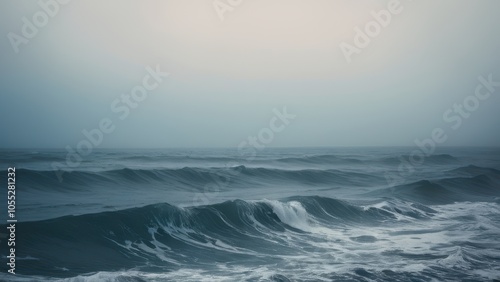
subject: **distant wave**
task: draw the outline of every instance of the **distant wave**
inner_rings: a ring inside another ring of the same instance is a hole
[[[367,195],[382,197],[395,197],[399,199],[427,204],[444,204],[459,201],[484,200],[483,201],[492,200],[496,197],[500,196],[500,178],[496,171],[492,171],[496,176],[482,174],[471,177],[456,177],[444,178],[430,181],[428,180],[423,180],[408,184],[383,189],[368,193]],[[477,173],[484,170],[476,170]]]
[[[470,175],[488,174],[492,174],[499,175],[500,177],[500,170],[489,168],[481,167],[473,165],[469,165],[467,166],[459,167],[459,168],[451,170],[448,172],[457,173],[462,173]]]
[[[89,187],[97,183],[105,185],[153,184],[166,186],[171,185],[194,187],[202,188],[201,185],[214,182],[252,184],[298,183],[314,185],[329,185],[336,184],[348,186],[361,186],[367,182],[381,182],[385,181],[383,177],[375,175],[330,169],[326,170],[309,169],[303,170],[292,170],[261,168],[248,168],[242,165],[230,168],[195,168],[187,167],[179,169],[132,169],[128,168],[96,172],[86,171],[80,171],[68,172],[64,174],[63,182],[59,182],[55,171],[41,171],[26,169],[18,169],[19,178],[26,182],[29,187],[39,187],[39,189],[72,188],[76,189],[80,186]]]
[[[185,155],[181,156],[163,155],[154,156],[140,155],[135,156],[128,156],[117,158],[122,160],[143,161],[150,161],[159,162],[163,161],[184,162],[204,162],[202,161],[209,162],[228,162],[241,161],[243,158],[235,157],[231,157],[209,156],[204,157]]]
[[[448,154],[437,154],[439,155],[434,155],[426,156],[424,159],[424,163],[427,164],[441,165],[454,164],[459,163],[459,159]],[[399,157],[390,157],[372,160],[373,163],[377,163],[389,165],[398,165],[404,160],[409,161],[407,160],[411,157],[408,155],[402,155]]]
[[[267,156],[264,158],[249,159],[244,156],[235,155],[233,156],[211,156],[189,155],[166,155],[162,154],[154,155],[143,154],[139,155],[123,155],[110,153],[104,154],[95,153],[90,160],[84,158],[83,162],[112,160],[116,162],[124,161],[154,163],[199,163],[238,164],[245,165],[249,163],[257,163],[255,164],[265,163],[311,165],[355,165],[374,164],[397,165],[401,162],[401,159],[408,159],[410,155],[402,155],[398,157],[381,157],[369,158],[353,155],[341,155],[325,154],[313,155],[291,156],[284,157],[280,156]],[[64,163],[66,159],[66,153],[40,153],[38,154],[19,154],[2,156],[3,161],[15,161],[16,163],[39,162],[60,162]],[[458,163],[460,160],[448,154],[437,154],[424,157],[427,164],[447,164]]]
[[[361,164],[364,162],[358,159],[347,157],[343,157],[335,155],[315,155],[313,156],[291,157],[284,158],[280,158],[276,159],[277,162],[284,163],[291,163],[312,164]]]
[[[166,155],[150,156],[146,156],[142,155],[138,156],[128,156],[121,158],[125,160],[144,161],[163,161],[186,162],[202,162],[235,163],[245,164],[250,162],[255,163],[266,162],[264,163],[272,162],[284,164],[323,165],[327,164],[344,165],[361,165],[369,163],[395,165],[399,164],[401,161],[399,157],[386,157],[370,159],[362,159],[351,156],[347,156],[328,154],[324,154],[320,155],[308,155],[289,157],[268,157],[265,159],[256,159],[248,160],[241,156],[228,157],[212,156],[206,156],[202,157],[198,156],[191,156],[187,155],[183,156],[170,156]],[[448,154],[438,154],[425,157],[425,162],[433,164],[446,164],[455,163],[459,161],[458,159]],[[409,155],[402,155],[401,158],[408,159]]]

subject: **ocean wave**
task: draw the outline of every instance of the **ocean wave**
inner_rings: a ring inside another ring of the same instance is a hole
[[[421,180],[416,182],[378,190],[367,193],[368,196],[387,197],[393,197],[404,200],[426,204],[442,204],[451,203],[459,201],[469,201],[473,200],[492,201],[495,196],[500,196],[500,178],[487,175],[482,174],[471,177],[452,177],[433,180]]]
[[[469,166],[464,166],[448,171],[450,173],[471,175],[475,175],[486,174],[500,176],[500,171],[496,169],[477,166],[475,165],[467,165]]]
[[[346,165],[359,164],[363,164],[362,160],[350,157],[341,156],[335,155],[307,155],[299,157],[293,157],[279,158],[274,161],[287,164],[291,163],[308,164],[341,164]]]
[[[358,225],[375,225],[388,220],[399,220],[398,216],[416,218],[428,212],[424,210],[415,213],[418,207],[395,206],[402,204],[393,202],[380,206],[363,207],[336,199],[313,196],[311,197],[293,197],[284,201],[267,200],[250,202],[239,200],[229,201],[213,205],[181,208],[165,203],[124,210],[77,216],[69,216],[42,221],[26,222],[19,226],[18,239],[31,257],[44,257],[44,259],[30,262],[30,267],[24,269],[30,274],[41,273],[59,276],[65,273],[53,267],[63,267],[81,273],[116,270],[148,263],[161,265],[163,271],[176,269],[180,265],[188,263],[193,264],[204,261],[226,261],[229,254],[233,258],[247,259],[269,256],[279,251],[281,254],[294,251],[289,241],[291,234],[305,234],[319,232],[326,226],[335,227]]]
[[[273,184],[296,183],[307,185],[330,185],[335,184],[347,186],[364,186],[367,182],[374,183],[383,183],[384,177],[365,173],[329,169],[329,170],[310,169],[300,170],[292,170],[265,168],[248,168],[244,166],[236,166],[229,168],[204,168],[186,167],[178,169],[133,169],[127,168],[95,172],[91,171],[76,171],[64,173],[63,181],[59,181],[57,171],[42,171],[26,169],[18,169],[17,174],[21,180],[27,184],[26,186],[38,189],[78,189],[82,187],[89,189],[94,185],[125,185],[148,184],[165,187],[172,187],[187,188],[191,190],[202,189],[204,185],[211,183],[222,183],[226,186],[230,183],[251,186]]]
[[[425,156],[424,160],[424,164],[443,165],[456,164],[461,163],[459,159],[451,155],[447,154],[438,154],[434,155]],[[402,155],[398,157],[390,157],[382,158],[371,160],[371,162],[389,165],[393,165],[397,166],[402,163],[402,160],[406,160],[410,159],[410,155]]]

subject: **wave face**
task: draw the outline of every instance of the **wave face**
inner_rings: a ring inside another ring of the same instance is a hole
[[[176,169],[131,169],[127,168],[97,172],[87,171],[78,171],[66,173],[62,182],[58,179],[53,171],[41,171],[26,169],[20,169],[17,173],[25,178],[30,189],[36,188],[53,190],[54,188],[71,189],[85,189],[92,188],[89,184],[100,185],[133,185],[140,184],[165,186],[169,184],[173,186],[177,185],[183,188],[194,188],[215,182],[223,182],[230,178],[234,183],[243,185],[274,182],[297,184],[304,184],[327,185],[338,184],[348,186],[360,186],[369,181],[384,183],[385,179],[380,176],[356,172],[350,172],[333,169],[324,170],[316,169],[309,169],[297,170],[270,168],[248,168],[242,165],[237,167],[225,168],[195,168],[187,167]]]
[[[0,274],[0,281],[425,281],[448,280],[490,281],[500,277],[500,151],[480,149],[449,149],[427,158],[423,164],[414,167],[411,175],[401,164],[412,148],[312,149],[276,149],[264,151],[253,160],[245,160],[232,150],[168,151],[98,151],[64,174],[62,182],[51,168],[54,161],[64,162],[64,152],[49,151],[33,152],[0,152],[3,166],[16,166],[17,202],[16,254],[17,258],[16,277]],[[386,176],[395,175],[404,180],[394,184]],[[5,240],[0,238],[5,260]]]

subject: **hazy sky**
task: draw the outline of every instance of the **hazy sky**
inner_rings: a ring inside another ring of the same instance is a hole
[[[267,127],[274,115],[273,110],[285,108],[297,117],[281,132],[277,133],[270,146],[365,146],[396,145],[411,146],[416,138],[429,138],[434,127],[442,127],[450,139],[444,145],[500,145],[500,86],[489,98],[479,101],[478,107],[455,129],[456,122],[446,122],[442,115],[456,104],[463,104],[465,98],[474,94],[480,76],[493,75],[493,80],[500,81],[500,0],[467,1],[463,0],[418,1],[400,0],[401,12],[393,15],[390,22],[348,63],[339,46],[343,41],[354,46],[355,27],[363,29],[373,18],[371,12],[386,9],[390,1],[280,0],[243,0],[220,18],[212,0],[133,1],[129,0],[75,0],[58,8],[48,20],[26,43],[19,43],[17,54],[12,45],[12,33],[23,37],[23,19],[44,21],[38,1],[0,1],[0,69],[0,111],[1,147],[41,147],[62,148],[74,145],[84,138],[82,131],[97,128],[104,117],[112,120],[115,131],[105,135],[101,147],[203,147],[222,146],[233,147]],[[148,66],[157,67],[171,74],[123,119],[111,109],[112,102],[142,83]]]

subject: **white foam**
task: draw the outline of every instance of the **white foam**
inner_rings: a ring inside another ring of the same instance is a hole
[[[265,200],[265,202],[272,207],[273,211],[278,217],[280,221],[290,226],[306,231],[310,231],[311,229],[310,223],[311,221],[307,212],[300,202],[294,201],[283,203],[279,201],[273,200]]]
[[[447,257],[438,261],[438,263],[444,266],[449,267],[469,268],[470,264],[469,263],[465,261],[463,252],[461,248],[457,247],[455,252],[454,252]]]

